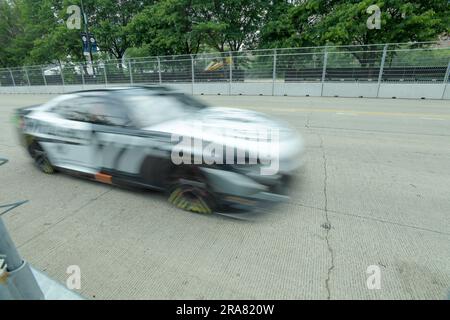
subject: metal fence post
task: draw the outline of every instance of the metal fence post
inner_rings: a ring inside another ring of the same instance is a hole
[[[378,78],[377,95],[376,94],[377,99],[379,97],[379,93],[382,79],[386,56],[387,55],[387,51],[388,45],[386,44],[383,49],[383,52],[380,67]]]
[[[233,59],[232,53],[230,50],[229,55],[229,60],[230,58],[229,67],[229,83],[228,94],[231,95],[232,89],[232,81],[233,77],[232,72],[234,62]]]
[[[80,64],[80,69],[82,81],[82,86],[84,90],[85,85],[84,70],[83,66],[84,65]]]
[[[29,87],[31,86],[29,77],[28,72],[26,68],[27,67],[23,67],[23,69],[25,73],[27,81]]]
[[[107,70],[106,65],[108,64],[104,63],[104,76],[105,82],[105,86],[106,88],[108,84],[107,75]]]
[[[160,57],[157,57],[158,71],[159,82],[160,86],[162,84],[161,69]]]
[[[274,96],[275,90],[276,73],[277,55],[277,51],[278,50],[274,49],[273,58],[273,65],[272,82],[272,96]]]
[[[40,68],[42,76],[44,81],[44,85],[47,86],[47,81],[46,80],[45,73],[42,67]]]
[[[59,67],[60,65],[60,72],[62,83],[63,89],[62,87],[64,93],[65,82],[64,79],[62,66],[60,62]]]
[[[448,84],[450,73],[450,60],[449,62],[446,71],[446,73],[444,77],[443,86],[443,92],[441,98],[442,99],[444,99],[446,91]]]
[[[13,74],[10,68],[8,68],[8,69],[10,73],[11,78],[13,83],[14,88],[16,85]]]
[[[129,60],[128,63],[129,72],[130,80],[130,84],[133,84],[133,78],[132,73],[131,60]]]
[[[194,58],[192,54],[190,55],[191,59],[191,69],[192,85],[192,96],[194,93],[194,84],[195,80],[194,69]]]
[[[323,92],[324,84],[326,76],[326,71],[328,56],[328,49],[326,46],[324,50],[323,67],[322,73],[321,86],[321,96],[323,96]]]

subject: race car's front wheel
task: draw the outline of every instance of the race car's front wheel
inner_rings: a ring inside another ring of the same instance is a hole
[[[38,169],[47,174],[51,174],[55,172],[56,171],[49,160],[47,156],[45,151],[43,149],[37,142],[33,142],[29,147],[28,149],[30,154],[34,160],[35,163],[38,168]]]
[[[208,214],[213,213],[216,207],[214,197],[208,190],[206,182],[200,175],[186,174],[186,173],[173,179],[169,191],[169,196],[168,201],[175,206],[181,209],[197,213]]]

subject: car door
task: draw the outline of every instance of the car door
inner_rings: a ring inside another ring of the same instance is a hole
[[[51,160],[57,166],[81,172],[90,173],[97,173],[101,171],[113,169],[114,161],[126,143],[123,130],[128,121],[126,113],[123,106],[116,100],[111,97],[106,93],[95,95],[83,96],[65,101],[56,108],[56,113],[60,115],[59,123],[58,142],[51,145],[53,157]]]
[[[90,117],[90,122],[92,126],[92,159],[99,171],[108,172],[115,170],[116,162],[125,149],[130,144],[129,127],[130,121],[124,106],[118,100],[111,96],[105,95],[99,99],[93,100],[90,105],[89,111]]]
[[[107,93],[79,96],[64,100],[51,110],[51,115],[47,120],[46,127],[52,130],[54,139],[48,139],[42,143],[53,165],[67,169],[90,174],[95,174],[102,171],[109,171],[114,170],[116,161],[130,142],[130,137],[126,134],[131,130],[126,130],[127,126],[130,121],[123,105]]]
[[[46,139],[40,142],[46,151],[52,164],[59,167],[77,171],[87,172],[94,171],[93,165],[92,148],[92,125],[89,121],[88,103],[84,103],[83,97],[74,97],[62,101],[52,108],[50,112],[53,116],[48,117],[45,124],[48,132],[53,137],[50,139]]]

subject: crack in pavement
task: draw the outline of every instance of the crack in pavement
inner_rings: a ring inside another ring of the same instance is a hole
[[[325,222],[320,226],[325,229],[326,232],[325,239],[328,251],[330,255],[331,263],[327,271],[327,277],[325,280],[325,285],[327,292],[327,300],[331,300],[331,293],[329,284],[331,276],[331,273],[335,267],[334,260],[334,252],[332,248],[330,243],[329,234],[331,229],[331,225],[330,220],[328,214],[328,205],[327,184],[328,180],[327,165],[327,160],[324,148],[322,136],[318,133],[314,132],[318,137],[320,139],[320,143],[319,147],[322,151],[324,174],[323,190],[324,198],[324,206],[323,210],[325,215]],[[310,121],[310,117],[311,113],[308,113],[307,116],[305,126],[308,130],[311,130]]]
[[[331,295],[329,283],[331,277],[331,273],[335,266],[334,263],[334,252],[330,244],[329,234],[331,229],[331,225],[328,214],[328,206],[327,183],[328,178],[327,169],[327,160],[325,152],[323,145],[323,139],[320,134],[317,134],[320,140],[320,149],[322,150],[322,154],[324,171],[324,181],[323,185],[324,201],[324,209],[325,218],[326,222],[322,226],[326,231],[325,239],[330,256],[331,260],[331,264],[327,271],[327,277],[325,280],[325,285],[327,292],[327,300],[331,300]]]
[[[333,210],[328,209],[327,212],[336,215],[346,216],[358,218],[360,219],[373,221],[403,227],[426,232],[434,233],[442,235],[450,235],[450,233],[448,233],[437,230],[410,225],[393,221],[361,215],[345,212]],[[300,206],[307,208],[314,209],[322,211],[326,211],[324,209],[315,206],[307,205],[298,202],[290,201],[289,203],[293,205]]]

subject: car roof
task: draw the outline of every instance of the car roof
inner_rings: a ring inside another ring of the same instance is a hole
[[[125,91],[140,89],[143,89],[148,90],[148,93],[160,94],[163,93],[175,93],[174,91],[166,87],[162,86],[147,86],[144,85],[140,86],[118,87],[107,88],[93,89],[89,89],[69,92],[65,94],[70,95],[70,94],[85,95],[90,95],[98,93],[107,93]]]

